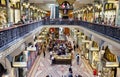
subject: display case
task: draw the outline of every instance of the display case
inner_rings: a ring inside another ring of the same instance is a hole
[[[71,64],[72,62],[72,57],[70,53],[66,55],[58,55],[54,54],[54,64]]]

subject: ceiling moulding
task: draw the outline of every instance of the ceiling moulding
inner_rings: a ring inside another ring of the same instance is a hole
[[[29,0],[30,3],[44,3],[43,0]]]
[[[86,4],[94,2],[94,0],[75,0],[78,2],[82,4]]]
[[[55,3],[57,1],[55,0],[29,0],[30,3]]]

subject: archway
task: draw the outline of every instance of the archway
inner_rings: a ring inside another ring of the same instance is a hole
[[[2,64],[0,62],[0,77],[2,77],[2,76],[5,72],[6,70]]]
[[[109,46],[106,46],[105,48],[105,52],[103,56],[103,60],[102,58],[103,62],[103,67],[102,68],[103,72],[103,76],[108,77],[116,77],[117,73],[117,71],[116,67],[120,66],[119,65],[119,63],[118,63],[116,55],[112,53],[110,49],[109,50]],[[113,67],[113,65],[114,65],[114,66]]]

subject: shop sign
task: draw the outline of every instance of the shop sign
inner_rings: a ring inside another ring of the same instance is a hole
[[[118,67],[119,65],[119,63],[117,62],[106,62],[106,67]]]
[[[99,48],[97,47],[92,47],[88,50],[93,51],[99,51]]]
[[[36,47],[27,47],[27,51],[36,51]]]
[[[13,62],[13,67],[27,67],[27,62]]]

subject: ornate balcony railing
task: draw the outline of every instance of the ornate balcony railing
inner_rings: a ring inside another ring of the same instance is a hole
[[[112,26],[99,24],[87,22],[83,21],[79,21],[79,25],[89,29],[90,30],[92,30],[104,35],[107,37],[109,37],[109,38],[114,40],[120,42],[120,27],[116,27]]]
[[[32,23],[14,26],[4,29],[0,30],[0,48],[15,40],[16,39],[17,39],[23,36],[33,30],[37,28],[42,25],[76,25],[84,27],[88,29],[99,33],[106,36],[106,37],[110,37],[109,38],[114,40],[120,42],[120,27],[115,27],[104,25],[92,23],[83,21],[73,20],[68,20],[56,19],[54,20],[46,20]]]
[[[15,25],[11,27],[0,30],[0,48],[15,40],[16,39],[17,39],[23,36],[33,30],[39,27],[40,25],[41,27],[42,21],[38,22],[36,22],[27,24],[19,25]]]
[[[44,22],[44,24],[49,25],[76,25],[84,27],[90,30],[95,31],[101,34],[107,36],[105,37],[110,37],[108,38],[112,39],[116,41],[119,41],[120,43],[120,27],[114,27],[112,26],[99,24],[82,21],[76,20],[69,20],[71,19],[68,20],[64,19],[66,20],[60,19],[56,19],[54,20],[48,20]]]

